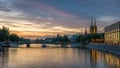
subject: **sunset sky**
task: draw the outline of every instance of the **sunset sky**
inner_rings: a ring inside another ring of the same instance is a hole
[[[0,27],[4,26],[2,25],[9,27],[12,32],[16,33],[21,36],[25,36],[29,34],[31,36],[39,36],[54,35],[58,33],[65,34],[78,33],[82,32],[81,31],[82,28],[84,31],[84,27],[90,28],[89,27],[91,18],[94,17],[96,18],[98,27],[98,32],[103,32],[103,28],[108,25],[116,22],[120,20],[120,0],[0,0]]]

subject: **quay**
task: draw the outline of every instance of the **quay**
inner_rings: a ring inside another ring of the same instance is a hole
[[[107,52],[115,54],[120,56],[120,46],[114,45],[101,44],[99,43],[100,44],[96,43],[91,43],[87,45],[86,44],[86,48],[93,49],[101,50]]]

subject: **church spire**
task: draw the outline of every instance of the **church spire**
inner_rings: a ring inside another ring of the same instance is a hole
[[[91,24],[92,26],[96,26],[96,21],[94,17],[92,17]]]
[[[94,26],[94,18],[92,16],[91,22],[91,26]]]
[[[94,26],[96,26],[96,19],[94,17],[93,21],[94,19]]]
[[[91,21],[90,30],[90,34],[96,34],[97,32],[97,30],[96,21],[94,17],[92,17]]]

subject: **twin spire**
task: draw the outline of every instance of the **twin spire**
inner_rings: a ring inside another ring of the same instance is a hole
[[[97,33],[97,29],[96,20],[93,16],[91,20],[90,30],[90,34],[96,34]],[[87,28],[85,28],[85,36],[87,33]],[[82,31],[81,30],[81,32],[82,32]]]
[[[93,16],[91,20],[90,30],[90,34],[96,34],[97,32],[96,20]]]

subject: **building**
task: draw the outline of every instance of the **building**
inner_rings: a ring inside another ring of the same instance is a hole
[[[120,22],[116,22],[118,23],[115,23],[106,27],[105,28],[105,43],[107,44],[111,44],[116,45],[120,44]]]
[[[86,38],[87,37],[91,39],[88,40],[93,43],[104,43],[104,33],[97,33],[97,29],[96,20],[97,19],[93,18],[91,20],[90,30],[90,34],[86,34]],[[86,29],[85,32],[86,33]]]
[[[104,43],[104,33],[98,33],[96,34],[92,34],[92,40],[90,40],[94,43]]]
[[[98,33],[96,34],[90,34],[84,35],[84,37],[86,40],[86,41],[94,43],[104,43],[104,33]]]
[[[93,18],[92,17],[90,28],[90,34],[96,34],[97,32],[96,20]]]

